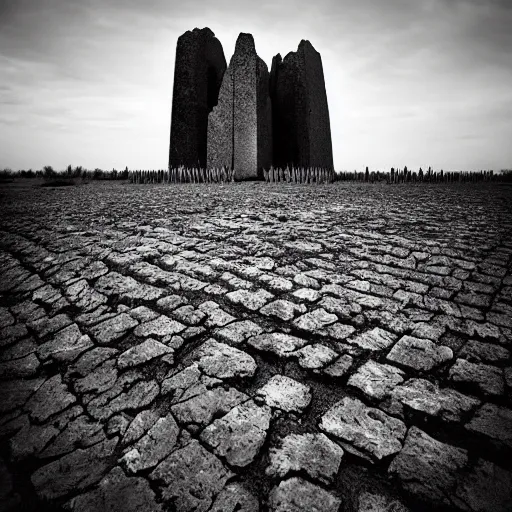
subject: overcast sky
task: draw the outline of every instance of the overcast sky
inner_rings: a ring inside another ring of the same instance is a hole
[[[289,0],[217,0],[209,2],[194,0],[0,0],[0,167],[39,169],[48,164],[59,170],[70,164],[93,168],[167,168],[174,65],[177,37],[187,30],[209,26],[220,40],[229,63],[239,32],[253,33],[257,52],[270,68],[273,55],[296,50],[301,39],[308,39],[322,56],[330,115],[335,169],[342,170],[364,169],[385,170],[394,167],[452,169],[498,169],[512,166],[512,0],[327,0],[293,2]]]

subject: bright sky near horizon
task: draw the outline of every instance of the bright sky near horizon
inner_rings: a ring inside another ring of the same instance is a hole
[[[174,65],[177,38],[187,30],[209,26],[222,43],[228,64],[239,32],[253,33],[257,52],[270,69],[272,56],[296,50],[301,39],[308,39],[322,56],[330,116],[335,170],[389,170],[391,166],[453,170],[502,169],[512,166],[512,0],[327,0],[293,2],[289,0],[219,0],[213,1],[183,0],[0,0],[0,168],[39,169],[48,164],[59,170],[70,164],[90,168],[167,169]]]

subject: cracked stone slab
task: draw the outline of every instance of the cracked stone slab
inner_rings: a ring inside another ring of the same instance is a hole
[[[283,375],[275,375],[261,388],[256,392],[255,399],[259,398],[270,407],[277,408],[289,412],[302,412],[311,402],[312,396],[310,388],[306,385]]]
[[[224,340],[235,344],[239,344],[251,337],[261,334],[264,330],[257,324],[250,320],[241,321],[232,323],[216,332],[217,336]]]
[[[118,350],[110,347],[96,347],[80,356],[68,369],[67,375],[72,378],[88,376],[91,372],[105,362],[113,359],[119,352]]]
[[[112,318],[110,318],[92,327],[90,331],[92,335],[100,345],[106,345],[114,342],[120,339],[129,331],[139,324],[136,320],[126,313],[122,313]]]
[[[203,381],[204,379],[198,366],[197,363],[194,363],[177,373],[172,372],[162,383],[161,390],[162,395],[172,394],[173,403],[188,398],[195,395],[207,389]],[[200,387],[200,389],[197,393],[191,394],[189,390],[197,388]],[[219,379],[218,382],[222,382]]]
[[[449,347],[436,345],[432,341],[405,335],[396,343],[387,356],[387,360],[412,368],[416,370],[429,371],[453,358],[453,352]]]
[[[325,333],[325,328],[330,325],[336,322],[338,319],[336,315],[329,313],[324,308],[318,308],[297,318],[294,322],[294,326],[299,329],[314,333],[320,334]]]
[[[195,308],[191,305],[185,305],[173,310],[172,314],[177,320],[185,324],[194,326],[199,324],[203,322],[207,317],[206,313],[200,310]]]
[[[26,378],[35,376],[37,373],[40,366],[40,363],[34,352],[21,358],[4,362],[0,362],[0,379]]]
[[[472,512],[482,511],[497,512],[508,512],[512,503],[512,472],[506,470],[487,460],[479,459],[476,464],[458,483],[453,502],[463,510],[469,510]]]
[[[120,354],[117,361],[118,368],[123,369],[134,367],[145,363],[153,359],[166,355],[173,354],[175,350],[160,342],[150,338],[149,338],[144,341]]]
[[[320,429],[336,438],[343,447],[350,452],[372,461],[372,457],[378,460],[399,452],[402,448],[402,444],[407,429],[403,422],[386,414],[378,409],[369,407],[359,400],[345,397],[325,413],[321,419]]]
[[[162,310],[167,313],[170,313],[179,307],[188,303],[188,299],[182,296],[173,294],[173,295],[166,296],[159,299],[156,304],[158,308]]]
[[[486,403],[477,411],[471,420],[465,427],[468,431],[485,436],[489,439],[497,442],[512,448],[512,409],[490,403]]]
[[[198,386],[193,391],[189,388],[188,392],[194,395],[177,403],[170,408],[180,424],[199,426],[205,426],[211,423],[214,417],[223,416],[235,407],[249,399],[247,395],[232,387],[225,389],[222,387],[216,387],[209,389],[203,384]]]
[[[448,388],[442,388],[424,379],[410,379],[404,384],[396,387],[391,391],[391,396],[403,404],[415,410],[420,411],[432,416],[439,416],[442,420],[455,422],[461,421],[463,416],[475,409],[481,404],[480,400],[470,396],[465,395],[455,390]]]
[[[338,353],[323,344],[315,343],[317,344],[308,345],[296,351],[293,355],[298,358],[299,365],[305,369],[318,370],[330,364],[338,357]]]
[[[82,378],[78,378],[72,382],[73,389],[78,393],[101,393],[108,390],[117,382],[118,372],[115,366],[116,364],[114,360],[107,360]]]
[[[358,499],[358,507],[357,512],[412,512],[402,504],[399,500],[393,499],[388,496],[367,492],[363,492]]]
[[[96,419],[101,420],[106,420],[115,414],[125,410],[142,408],[150,404],[159,395],[159,388],[158,383],[153,380],[149,381],[139,381],[130,387],[124,387],[118,378],[119,388],[124,390],[120,394],[112,396],[119,389],[114,386],[104,393],[95,398],[88,403],[86,408],[90,415]]]
[[[455,363],[449,370],[449,378],[452,382],[472,386],[484,394],[491,395],[503,395],[505,391],[505,381],[502,369],[489,365],[478,363],[473,363],[463,359],[457,359]]]
[[[269,499],[270,505],[271,512],[339,512],[342,503],[341,499],[335,496],[321,487],[298,477],[293,477],[283,481],[271,491]]]
[[[260,512],[259,499],[252,494],[244,487],[238,483],[227,484],[222,490],[216,498],[209,512]]]
[[[76,307],[85,312],[91,311],[97,307],[107,302],[107,297],[90,287],[85,279],[81,279],[66,288],[65,293],[66,296]]]
[[[338,322],[331,325],[326,328],[326,334],[330,337],[338,341],[343,341],[353,334],[356,330],[353,326],[344,324]]]
[[[396,335],[379,327],[374,328],[361,334],[353,338],[346,339],[348,343],[355,345],[364,350],[375,351],[383,350],[391,346],[396,341],[397,337]]]
[[[129,423],[123,436],[121,442],[121,446],[127,446],[139,440],[156,422],[160,417],[158,413],[150,409],[146,409],[137,414]]]
[[[19,379],[3,382],[0,387],[0,413],[5,413],[24,406],[28,400],[42,385],[47,380],[44,378],[35,378],[33,379]]]
[[[155,494],[145,478],[137,477],[127,477],[121,468],[116,467],[99,482],[97,487],[70,500],[64,505],[65,509],[72,512],[107,511],[139,512],[143,511],[162,512],[163,509],[161,504],[157,503]]]
[[[259,289],[254,292],[242,289],[226,293],[226,298],[233,303],[242,305],[252,311],[256,311],[265,306],[268,302],[274,298],[273,294],[263,289]]]
[[[293,296],[300,300],[303,300],[309,302],[314,302],[318,300],[322,295],[316,290],[308,287],[304,287],[297,290],[292,293]],[[312,281],[317,281],[311,278]],[[302,284],[301,282],[297,284]]]
[[[31,338],[24,338],[14,344],[0,349],[0,361],[5,362],[19,359],[36,352],[37,348],[35,341]]]
[[[285,278],[277,276],[263,274],[258,277],[259,281],[265,284],[272,290],[276,292],[284,292],[289,291],[293,289],[293,283],[289,280]]]
[[[249,355],[240,350],[209,338],[197,351],[196,356],[200,370],[207,375],[221,379],[252,377],[256,371],[257,367],[255,360]]]
[[[8,346],[25,337],[29,335],[26,326],[23,324],[15,324],[0,329],[0,347]]]
[[[370,360],[368,360],[348,380],[348,385],[357,388],[370,398],[381,400],[387,397],[395,387],[404,381],[404,372],[390,365],[380,363]]]
[[[306,309],[304,305],[297,305],[289,301],[281,299],[271,302],[262,308],[261,307],[260,313],[266,316],[272,316],[277,318],[283,321],[289,321],[293,319],[295,315],[301,313],[305,313]]]
[[[83,410],[81,407],[75,407],[76,411],[69,411],[70,420],[55,438],[37,455],[42,458],[61,456],[71,452],[78,448],[86,448],[103,440],[104,436],[102,425],[98,422],[93,421],[83,414],[74,418],[74,416]],[[55,427],[56,423],[55,420],[51,423]]]
[[[100,277],[95,284],[95,288],[101,293],[108,296],[117,295],[130,300],[142,300],[151,301],[161,298],[164,294],[164,290],[144,283],[139,282],[129,276],[125,276],[116,272],[111,272]]]
[[[164,501],[173,503],[177,509],[183,512],[208,512],[214,499],[224,487],[228,479],[235,475],[226,468],[218,458],[209,452],[197,440],[193,440],[183,448],[173,452],[157,466],[149,476],[161,490]]]
[[[184,331],[188,327],[177,321],[169,318],[166,316],[162,315],[148,322],[138,325],[134,332],[135,335],[139,337],[155,337],[162,338],[178,334]]]
[[[19,429],[9,440],[9,449],[12,460],[17,461],[25,459],[30,456],[38,456],[43,450],[45,446],[58,436],[66,427],[70,421],[78,416],[82,413],[81,407],[75,406],[59,413],[52,418],[51,422],[47,422],[43,424],[35,424],[30,422],[27,415],[20,416],[20,421],[18,425]]]
[[[162,460],[172,452],[176,444],[180,430],[171,413],[166,416],[158,418],[143,437],[127,452],[123,456],[119,462],[131,473],[135,473],[153,468]]]
[[[5,327],[12,325],[15,323],[15,319],[6,307],[0,307],[0,326]]]
[[[147,322],[159,317],[160,315],[156,312],[145,306],[140,306],[135,308],[128,312],[128,314],[140,322]]]
[[[57,333],[53,338],[39,346],[37,350],[37,354],[42,361],[46,361],[50,358],[60,362],[70,362],[77,358],[80,354],[93,346],[93,343],[88,335],[83,335],[76,324],[72,324]]]
[[[67,387],[62,381],[62,375],[58,374],[46,380],[25,405],[25,409],[29,412],[31,419],[39,422],[43,422],[53,415],[63,410],[76,402],[75,396],[69,392]]]
[[[353,357],[348,354],[344,354],[328,366],[322,369],[321,373],[330,377],[334,379],[344,377],[348,373],[352,366],[354,361]]]
[[[270,462],[265,473],[269,476],[283,478],[291,472],[305,471],[313,479],[326,483],[332,482],[337,475],[344,452],[340,447],[323,434],[290,434],[283,439],[280,448],[271,448],[269,452]]]
[[[251,463],[258,454],[265,441],[270,424],[271,410],[267,405],[260,406],[251,401],[235,407],[221,419],[216,420],[203,431],[200,436],[201,440],[213,450],[215,454],[223,457],[231,466],[244,467]]]
[[[49,335],[53,334],[67,326],[73,323],[67,314],[60,314],[50,318],[45,316],[41,318],[34,321],[29,321],[26,325],[36,332],[39,338],[43,338]]]
[[[118,442],[117,437],[110,440],[105,440],[86,449],[78,449],[36,470],[30,478],[38,496],[49,500],[59,498],[84,489],[96,483],[103,478],[111,466],[111,457]]]
[[[207,327],[223,327],[230,323],[235,321],[237,319],[231,315],[223,310],[216,302],[212,301],[206,301],[198,306],[198,309],[204,313],[207,318],[204,324]]]
[[[402,450],[389,467],[389,473],[397,478],[404,489],[423,500],[436,505],[451,505],[451,497],[455,489],[458,476],[468,463],[467,451],[441,442],[431,437],[413,425],[409,431]]]
[[[469,340],[460,351],[458,355],[473,362],[480,362],[497,363],[508,360],[511,354],[510,351],[501,346],[490,343],[486,343],[475,340]]]
[[[267,352],[272,352],[281,357],[285,357],[289,356],[297,350],[308,344],[308,341],[302,338],[283,333],[275,332],[273,333],[268,333],[255,336],[248,339],[247,343],[254,348],[260,351]]]

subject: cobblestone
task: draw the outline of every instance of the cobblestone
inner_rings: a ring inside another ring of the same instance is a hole
[[[349,182],[311,188],[288,184],[188,185],[139,187],[104,181],[62,189],[4,183],[0,189],[0,501],[29,512],[53,505],[80,512],[96,509],[202,511],[206,512],[317,511],[435,510],[442,506],[465,512],[509,512],[512,504],[512,205],[510,188],[493,184],[433,184],[393,186]]]

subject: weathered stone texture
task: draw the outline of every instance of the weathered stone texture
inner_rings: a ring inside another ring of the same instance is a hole
[[[226,61],[221,43],[210,29],[206,28],[200,29],[196,28],[192,31],[187,31],[178,38],[175,65],[170,145],[169,166],[174,168],[183,165],[189,167],[206,166],[208,116],[217,102],[220,87],[226,68]]]
[[[210,168],[226,166],[235,170],[235,179],[240,180],[261,177],[264,169],[270,167],[272,158],[271,115],[271,104],[269,94],[269,78],[267,66],[257,55],[252,35],[241,33],[237,39],[235,51],[223,80],[219,95],[219,103],[209,116],[208,125],[208,151],[207,166]]]
[[[217,105],[208,116],[207,139],[207,168],[220,168],[222,167],[232,168],[233,164],[233,120],[234,112],[233,108],[234,100],[234,73],[231,65],[225,72],[219,94]]]
[[[333,169],[332,147],[329,115],[321,56],[308,41],[301,40],[297,52],[291,52],[282,59],[279,53],[273,58],[271,72],[270,84],[273,113],[273,146],[274,150],[273,159],[274,165],[281,167],[292,165],[304,167],[319,167]]]

